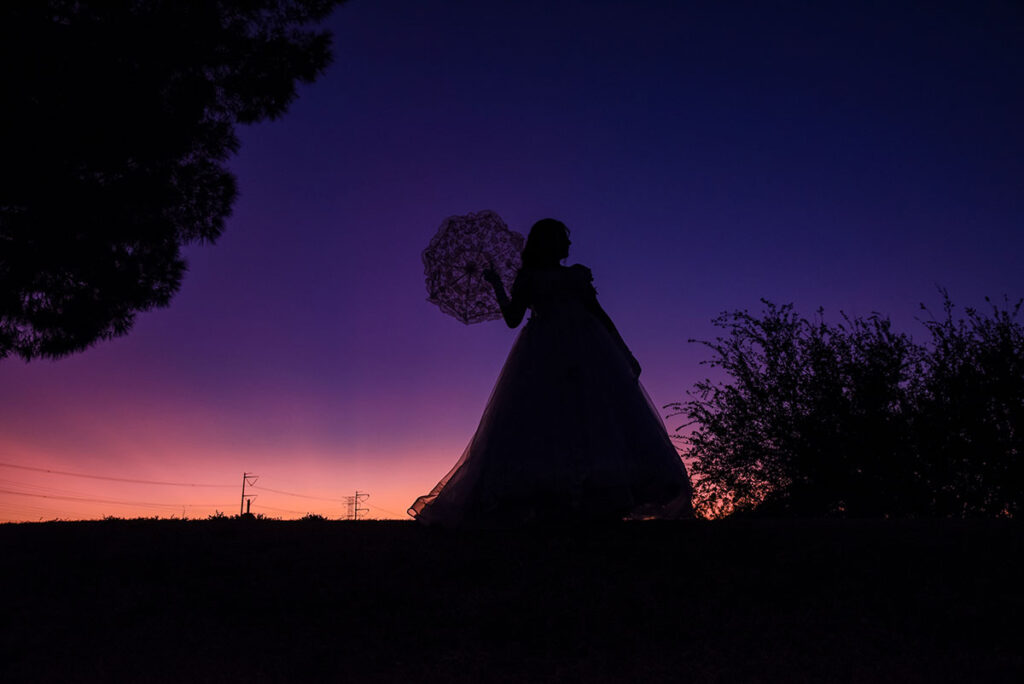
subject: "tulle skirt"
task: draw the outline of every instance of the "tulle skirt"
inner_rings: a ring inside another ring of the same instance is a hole
[[[588,312],[581,310],[553,316],[533,315],[518,336],[503,367],[474,436],[453,469],[428,494],[417,499],[408,512],[426,525],[489,527],[533,523],[612,520],[627,517],[692,517],[691,491],[686,469],[671,441],[655,407],[633,373],[628,359],[607,329]]]

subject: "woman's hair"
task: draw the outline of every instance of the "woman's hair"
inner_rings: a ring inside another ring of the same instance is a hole
[[[555,219],[545,218],[535,223],[530,230],[526,244],[521,255],[523,269],[545,267],[553,260],[557,261],[557,251],[568,238],[569,230],[563,223]]]

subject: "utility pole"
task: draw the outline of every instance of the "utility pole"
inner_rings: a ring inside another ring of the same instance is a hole
[[[242,516],[245,511],[245,507],[246,495],[245,491],[246,485],[253,486],[258,479],[258,475],[243,472],[242,485],[242,489],[240,505],[240,511],[239,516]],[[247,481],[252,478],[252,483]]]
[[[358,490],[357,489],[354,496],[346,497],[348,508],[348,517],[350,520],[357,521],[360,513],[369,513],[369,508],[360,508],[360,503],[369,498],[369,494]]]

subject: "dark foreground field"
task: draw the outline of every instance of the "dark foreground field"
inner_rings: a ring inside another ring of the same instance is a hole
[[[552,682],[925,682],[1024,681],[1022,562],[1024,539],[1020,525],[986,522],[751,522],[627,523],[604,529],[458,533],[429,530],[401,522],[287,522],[216,520],[208,521],[120,521],[0,525],[3,682]]]

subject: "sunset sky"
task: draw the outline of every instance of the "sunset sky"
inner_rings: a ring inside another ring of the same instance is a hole
[[[1018,2],[753,2],[352,0],[331,16],[335,61],[280,120],[241,129],[242,149],[232,163],[242,194],[218,244],[188,247],[189,274],[170,308],[140,315],[131,334],[59,361],[0,360],[0,520],[236,513],[243,471],[259,475],[252,512],[286,518],[312,512],[338,518],[354,489],[369,492],[369,516],[397,518],[449,470],[470,438],[516,332],[499,321],[465,326],[427,302],[420,253],[446,216],[491,208],[521,233],[543,216],[559,218],[572,230],[571,262],[591,267],[602,304],[645,369],[641,379],[658,406],[681,399],[706,369],[707,350],[686,340],[714,336],[711,319],[724,310],[760,308],[760,297],[831,315],[882,312],[915,337],[924,337],[919,303],[937,307],[941,285],[959,305],[984,305],[983,297],[1024,297],[1024,7]],[[10,465],[104,477],[220,486],[186,487],[68,476]]]

